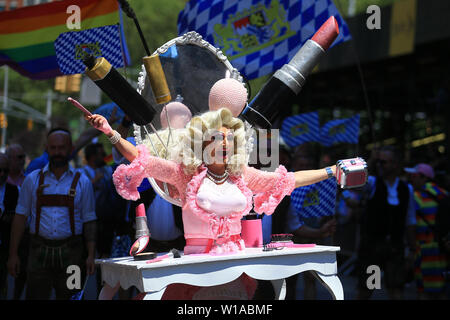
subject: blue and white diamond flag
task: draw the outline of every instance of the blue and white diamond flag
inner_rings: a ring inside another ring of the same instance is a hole
[[[191,0],[186,5],[184,10],[178,15],[178,35],[191,31],[196,31],[208,42],[221,49],[228,58],[233,66],[250,79],[261,77],[277,70],[292,59],[295,54],[307,40],[311,38],[320,27],[329,17],[334,16],[338,22],[340,33],[332,46],[351,39],[347,25],[331,0]]]
[[[320,142],[320,130],[319,117],[318,112],[311,112],[309,113],[305,113],[288,117],[284,119],[281,128],[280,134],[283,139],[289,147],[294,147],[302,144],[306,142],[314,142],[312,141]]]
[[[291,195],[291,201],[293,205],[303,218],[318,217],[329,216],[335,214],[336,196],[337,184],[335,178],[331,178],[308,186],[296,188]]]
[[[359,128],[360,118],[359,113],[351,118],[332,120],[326,123],[321,129],[321,144],[325,146],[330,146],[336,143],[342,142],[345,143],[357,144],[359,137]]]
[[[96,57],[104,57],[113,67],[118,68],[124,67],[124,57],[121,47],[121,43],[119,25],[110,25],[79,31],[73,31],[60,34],[54,43],[57,59],[61,72],[65,74],[74,74],[83,73],[86,68],[82,61],[84,52],[92,54]]]

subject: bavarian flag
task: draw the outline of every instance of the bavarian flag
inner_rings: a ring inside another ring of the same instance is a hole
[[[119,24],[121,18],[121,13],[117,0],[64,0],[20,8],[0,13],[0,65],[6,64],[24,76],[34,79],[47,79],[62,75],[57,59],[54,44],[59,34],[71,31],[79,31],[109,25]],[[128,63],[129,57],[124,38],[121,30],[123,51]],[[77,19],[80,29],[69,29],[74,26],[78,28]]]
[[[292,116],[284,119],[281,128],[280,134],[283,139],[289,147],[293,147],[297,146],[306,142],[320,142],[320,132],[319,117],[318,112],[311,112]]]
[[[119,25],[112,25],[93,28],[81,31],[77,31],[67,32],[60,34],[54,43],[58,64],[62,73],[67,75],[83,73],[86,68],[83,62],[83,58],[86,53],[92,54],[96,57],[104,57],[113,67],[118,68],[124,67],[124,57],[122,53],[120,33]]]
[[[359,128],[360,118],[359,114],[358,114],[350,118],[332,120],[326,123],[321,129],[321,136],[320,140],[321,144],[327,147],[337,143],[346,143],[357,144],[359,140]]]
[[[291,201],[295,209],[303,218],[320,217],[333,215],[335,214],[336,198],[337,185],[335,177],[314,184],[294,189],[291,195]]]
[[[295,54],[301,47],[320,27],[329,17],[334,16],[340,28],[339,35],[333,44],[335,45],[351,38],[347,25],[340,15],[332,0],[189,0],[186,5],[184,10],[180,12],[178,19],[178,35],[191,31],[196,31],[208,42],[221,49],[235,67],[249,79],[257,78],[276,71],[292,59]]]

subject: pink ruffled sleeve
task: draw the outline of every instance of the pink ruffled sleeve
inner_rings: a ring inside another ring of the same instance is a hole
[[[254,210],[258,213],[272,214],[278,205],[286,195],[290,195],[295,188],[295,177],[293,172],[288,172],[284,166],[280,165],[275,172],[266,172],[249,167],[247,167],[244,173],[244,178],[248,186],[253,192],[255,194],[254,199]]]
[[[113,175],[113,181],[116,187],[117,192],[125,199],[134,201],[141,198],[137,189],[144,178],[149,177],[172,184],[176,186],[184,175],[182,175],[180,165],[172,161],[167,160],[152,156],[144,145],[137,145],[138,156],[128,165],[123,164],[117,167]]]

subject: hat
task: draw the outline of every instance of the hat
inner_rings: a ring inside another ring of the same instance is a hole
[[[429,165],[427,164],[421,163],[412,168],[404,168],[405,171],[409,173],[420,173],[427,177],[432,179],[435,176],[433,168]]]

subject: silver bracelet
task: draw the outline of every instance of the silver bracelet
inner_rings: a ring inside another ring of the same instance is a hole
[[[118,132],[114,130],[113,136],[109,137],[109,140],[113,145],[118,143],[119,142],[121,137],[120,133],[118,133]]]

